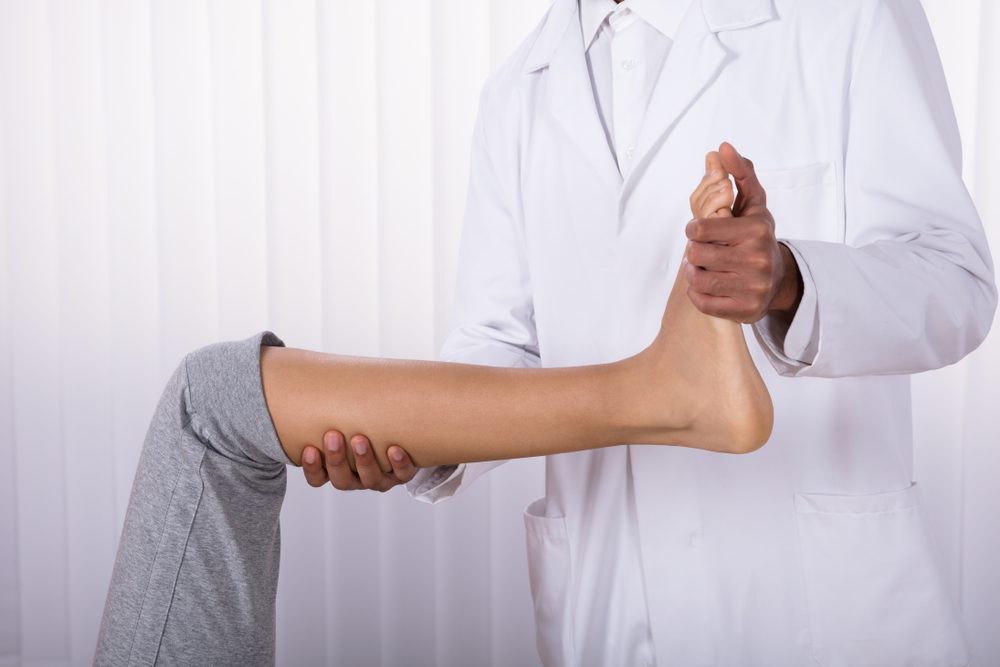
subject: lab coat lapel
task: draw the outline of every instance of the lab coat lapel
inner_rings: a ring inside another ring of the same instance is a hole
[[[693,1],[678,28],[676,38],[664,63],[642,122],[637,140],[632,169],[625,183],[625,190],[629,191],[637,179],[641,177],[656,150],[687,109],[696,101],[718,76],[731,56],[708,25],[702,9],[702,2]]]
[[[584,50],[578,10],[574,1],[573,15],[548,64],[547,83],[544,103],[571,143],[596,173],[599,179],[608,189],[608,194],[617,197],[620,192],[622,179],[601,122],[590,79]]]
[[[614,274],[618,234],[617,214],[620,198],[622,178],[601,122],[591,83],[583,45],[577,0],[557,0],[537,50],[546,52],[529,58],[529,69],[548,68],[540,74],[546,78],[540,102],[541,112],[547,116],[553,135],[558,138],[552,149],[561,153],[559,172],[547,176],[562,185],[554,190],[562,194],[552,215],[567,222],[582,263],[582,268],[590,284],[585,292],[592,304],[599,304],[594,312],[603,312],[613,301],[617,282]],[[587,328],[593,338],[596,350],[606,350],[608,346],[599,334],[599,323]],[[554,30],[564,19],[567,25],[556,38]]]
[[[691,106],[698,100],[735,56],[724,47],[717,34],[722,31],[745,28],[774,19],[777,15],[770,0],[693,0],[678,28],[675,40],[663,66],[642,123],[636,145],[633,168],[624,183],[623,195],[627,196],[668,134]]]

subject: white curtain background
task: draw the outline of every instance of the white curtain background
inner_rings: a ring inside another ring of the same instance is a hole
[[[433,359],[448,329],[471,131],[480,85],[544,13],[548,0],[0,0],[0,665],[89,664],[139,448],[159,390],[185,351],[270,327],[291,345],[354,354]],[[385,495],[312,490],[293,469],[282,520],[284,541],[279,598],[278,663],[352,665],[536,665],[521,519],[521,508],[543,492],[540,460],[503,465],[458,500],[433,508],[413,502],[399,489]],[[965,611],[979,665],[1000,664],[1000,574],[998,570],[1000,490],[1000,335],[996,334],[962,364],[915,379],[916,465],[947,574]],[[925,0],[948,75],[965,146],[965,176],[988,228],[995,252],[1000,250],[1000,54],[1000,8],[991,0]]]

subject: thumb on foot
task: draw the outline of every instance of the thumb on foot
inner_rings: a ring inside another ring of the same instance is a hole
[[[722,166],[736,180],[737,192],[737,207],[741,212],[753,207],[766,207],[766,194],[756,175],[753,164],[749,159],[745,158],[728,142],[723,142],[720,146],[718,153]]]

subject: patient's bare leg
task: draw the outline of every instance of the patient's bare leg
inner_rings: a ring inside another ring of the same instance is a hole
[[[750,357],[739,325],[700,314],[686,297],[684,277],[678,275],[657,337],[643,352],[617,363],[557,369],[514,369],[447,363],[354,358],[279,347],[262,348],[261,368],[264,392],[280,440],[289,458],[297,464],[304,446],[321,441],[324,432],[333,428],[349,436],[361,432],[369,438],[384,470],[390,469],[384,451],[391,444],[399,444],[419,466],[544,455],[630,442],[684,445],[722,452],[749,452],[764,444],[771,431],[770,397]]]
[[[336,428],[348,437],[360,432],[369,438],[384,470],[390,470],[385,451],[391,443],[400,445],[419,467],[552,454],[629,442],[681,445],[722,452],[746,453],[759,447],[769,438],[772,422],[771,399],[749,355],[740,324],[703,315],[686,297],[686,284],[681,270],[669,296],[658,336],[641,353],[616,363],[557,369],[510,369],[461,364],[348,357],[274,346],[262,349],[261,371],[266,400],[279,438],[290,459],[298,465],[303,447],[320,442],[325,431]],[[702,215],[717,211],[730,193],[718,188],[696,202]]]

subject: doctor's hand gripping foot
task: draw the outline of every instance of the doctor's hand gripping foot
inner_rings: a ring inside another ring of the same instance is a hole
[[[355,358],[288,349],[270,332],[244,340],[208,346],[186,356],[167,384],[148,430],[133,486],[98,639],[95,665],[170,664],[256,665],[274,663],[275,605],[280,545],[279,515],[285,488],[285,464],[298,461],[305,443],[317,442],[328,429],[368,434],[385,469],[385,443],[402,443],[419,466],[559,453],[626,442],[673,444],[731,453],[751,452],[768,440],[772,417],[770,398],[749,356],[739,324],[703,315],[690,304],[681,273],[669,296],[658,335],[644,351],[620,362],[571,368],[515,369],[444,363]],[[707,205],[720,207],[714,194]]]

